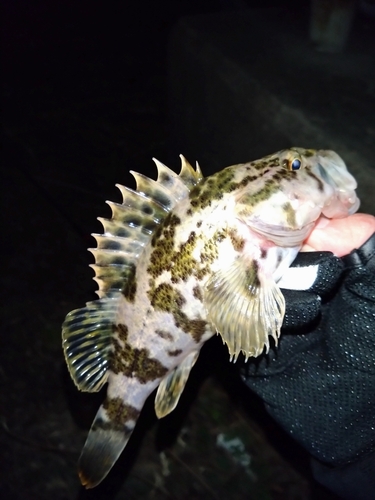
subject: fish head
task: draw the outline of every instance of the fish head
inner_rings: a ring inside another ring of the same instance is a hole
[[[254,231],[262,235],[279,246],[300,246],[309,235],[320,217],[324,216],[328,218],[343,218],[355,212],[358,208],[360,203],[355,191],[357,184],[354,178],[348,171],[344,162],[337,153],[332,151],[297,148],[291,148],[269,156],[261,160],[260,182],[250,183],[237,193],[236,208],[239,219]]]
[[[356,194],[357,182],[347,169],[346,165],[340,156],[332,150],[321,150],[316,152],[316,158],[312,165],[311,170],[321,181],[325,183],[325,187],[327,194],[322,211],[322,215],[328,218],[343,218],[356,212],[360,206],[360,201]],[[332,193],[329,193],[328,185],[332,188]]]

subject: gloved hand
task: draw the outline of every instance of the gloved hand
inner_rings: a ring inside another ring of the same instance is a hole
[[[282,290],[286,299],[286,314],[278,348],[270,349],[269,354],[249,361],[243,371],[243,378],[246,384],[264,400],[267,410],[287,432],[306,448],[313,457],[313,471],[317,480],[345,499],[375,499],[375,233],[364,245],[347,256],[340,259],[327,252],[300,253],[281,286],[293,287],[293,272],[297,277],[297,284],[302,291]]]

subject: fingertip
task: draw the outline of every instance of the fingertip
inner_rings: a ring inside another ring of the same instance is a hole
[[[322,225],[318,223],[316,227],[307,239],[303,248],[304,251],[332,251],[336,256],[341,257],[348,254],[354,249],[358,248],[364,244],[372,235],[375,231],[375,216],[368,214],[358,213],[342,219],[332,219],[326,224]]]

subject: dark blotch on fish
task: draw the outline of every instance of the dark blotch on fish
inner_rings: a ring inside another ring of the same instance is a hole
[[[193,294],[196,299],[200,301],[202,301],[203,297],[201,289],[199,286],[195,286],[193,289]]]
[[[312,178],[316,180],[318,187],[319,191],[322,192],[323,192],[324,188],[323,182],[322,182],[320,178],[319,178],[309,170],[307,168],[307,174]]]
[[[119,324],[114,327],[114,331],[118,334],[119,340],[123,343],[123,347],[115,337],[113,340],[114,350],[111,356],[110,365],[112,371],[116,374],[120,373],[130,378],[136,377],[142,383],[143,383],[163,377],[169,370],[157,360],[150,357],[150,351],[144,348],[140,349],[132,347],[128,342],[128,330],[127,326],[123,324]]]
[[[171,342],[175,339],[174,338],[172,334],[164,330],[157,329],[156,331],[155,329],[155,333],[160,337]]]
[[[167,352],[169,356],[174,357],[179,356],[183,351],[180,349],[177,349],[173,350],[168,350]]]
[[[136,421],[139,415],[139,411],[131,405],[125,404],[121,398],[116,397],[104,400],[103,407],[105,409],[110,420],[118,425],[118,430],[122,430],[126,423],[130,420]],[[111,427],[113,430],[113,423]]]
[[[238,234],[235,230],[231,229],[233,230],[229,230],[229,236],[231,240],[233,247],[237,252],[241,252],[244,248],[245,244],[245,240],[240,236]]]
[[[136,268],[134,264],[133,264],[127,278],[127,280],[124,285],[124,287],[122,293],[126,299],[130,302],[134,302],[137,288],[136,273]]]
[[[159,310],[164,312],[168,312],[172,314],[177,327],[182,329],[186,333],[190,334],[196,342],[199,342],[206,329],[207,322],[198,318],[189,320],[186,314],[181,309],[186,302],[186,301],[182,294],[171,285],[167,283],[162,283],[155,289],[151,289],[148,293],[150,301],[155,310]]]

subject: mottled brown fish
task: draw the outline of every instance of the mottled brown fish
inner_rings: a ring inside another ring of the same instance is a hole
[[[100,483],[108,473],[127,443],[147,397],[157,388],[155,407],[158,418],[163,417],[174,409],[204,342],[218,332],[227,345],[232,361],[242,352],[246,359],[268,350],[270,335],[277,343],[284,314],[284,300],[277,283],[291,263],[321,215],[331,218],[344,217],[356,211],[360,203],[355,193],[356,183],[337,154],[331,151],[319,151],[291,148],[249,163],[231,166],[205,179],[198,165],[195,170],[181,155],[182,167],[179,176],[155,159],[159,178],[155,181],[133,172],[137,185],[136,191],[119,185],[123,198],[122,204],[109,202],[113,212],[112,220],[102,219],[104,234],[95,236],[98,248],[91,250],[97,262],[93,266],[99,288],[99,299],[68,314],[63,325],[63,345],[66,361],[73,379],[80,390],[94,392],[108,382],[107,397],[96,416],[79,460],[81,482],[89,489]]]

